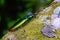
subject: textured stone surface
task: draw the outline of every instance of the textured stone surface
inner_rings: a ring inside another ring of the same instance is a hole
[[[54,2],[60,2],[60,0],[54,0]]]
[[[42,31],[43,34],[48,37],[54,37],[54,33],[56,32],[54,28],[52,27],[54,26],[50,26],[46,25],[48,26],[44,26],[41,31]]]
[[[59,6],[55,8],[53,12],[54,14],[58,15],[60,11],[60,6]]]
[[[5,40],[18,40],[16,36],[17,35],[11,34],[13,35],[8,36]]]
[[[57,18],[52,20],[52,24],[55,28],[56,29],[60,28],[60,18]]]

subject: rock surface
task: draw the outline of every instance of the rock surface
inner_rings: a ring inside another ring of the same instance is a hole
[[[17,35],[11,34],[13,35],[8,36],[5,40],[18,40],[16,36]]]
[[[60,0],[54,0],[54,2],[60,2]]]
[[[55,18],[57,19],[53,19],[52,24],[55,28],[56,29],[60,28],[60,18]]]
[[[59,6],[55,8],[53,12],[53,14],[54,14],[58,15],[60,11],[60,6]]]
[[[52,27],[54,26],[52,26],[46,25],[48,26],[44,26],[41,31],[43,34],[44,35],[51,38],[55,36],[54,33],[57,31]]]
[[[56,29],[60,28],[60,6],[59,6],[55,8],[52,15],[51,14],[52,24],[55,28]]]

